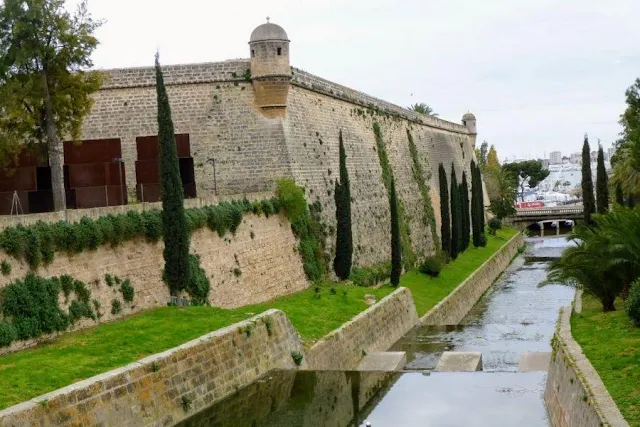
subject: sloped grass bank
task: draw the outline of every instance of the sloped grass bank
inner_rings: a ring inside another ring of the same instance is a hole
[[[166,307],[150,310],[119,321],[64,335],[40,347],[0,357],[0,409],[4,408],[135,361],[152,354],[164,351],[215,330],[245,319],[271,308],[279,309],[285,312],[308,346],[366,309],[364,294],[374,294],[378,300],[394,291],[389,285],[375,289],[338,284],[315,287],[265,303],[231,310],[208,307],[190,307],[186,308]],[[488,236],[488,245],[483,248],[470,248],[442,270],[438,278],[432,278],[415,271],[409,272],[402,277],[400,285],[411,289],[419,316],[423,315],[454,289],[486,260],[516,234],[516,229],[499,230],[497,237]]]
[[[572,334],[595,369],[624,417],[631,426],[640,426],[640,328],[634,328],[623,309],[624,305],[620,299],[616,301],[617,312],[602,312],[602,304],[593,297],[584,294],[582,312],[573,314],[571,320],[571,330]]]

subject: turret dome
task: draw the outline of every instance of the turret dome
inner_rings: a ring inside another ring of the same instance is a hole
[[[249,43],[257,42],[262,41],[270,41],[274,40],[285,41],[289,41],[287,34],[283,28],[278,25],[268,22],[255,28],[251,34]]]
[[[475,115],[469,112],[468,112],[463,115],[462,120],[476,120],[476,119]]]

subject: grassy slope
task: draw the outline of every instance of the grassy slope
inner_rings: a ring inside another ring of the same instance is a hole
[[[320,299],[314,298],[315,289],[310,289],[286,296],[261,304],[230,310],[208,307],[194,307],[184,308],[166,307],[149,310],[120,321],[101,325],[97,327],[63,335],[47,345],[13,354],[0,357],[0,409],[65,386],[176,346],[212,331],[242,320],[271,308],[283,310],[300,333],[305,343],[309,345],[367,308],[363,300],[364,294],[375,294],[378,300],[392,292],[393,288],[386,286],[377,289],[335,285],[335,295],[331,291],[331,285],[320,287]],[[411,289],[419,315],[423,315],[449,293],[511,237],[516,233],[513,229],[500,230],[498,237],[489,237],[487,247],[477,249],[471,248],[443,269],[439,278],[433,279],[414,271],[404,274],[400,284]]]
[[[606,387],[627,421],[632,426],[640,426],[640,328],[634,328],[624,311],[622,301],[617,301],[616,306],[618,310],[614,312],[603,313],[601,304],[593,297],[585,296],[583,300],[583,311],[579,314],[573,314],[571,321],[572,329],[572,334],[598,373]]]

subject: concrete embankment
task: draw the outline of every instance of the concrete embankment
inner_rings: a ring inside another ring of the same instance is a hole
[[[405,288],[399,288],[324,338],[309,349],[304,349],[297,332],[283,312],[271,310],[250,319],[213,332],[183,345],[98,376],[91,378],[12,407],[0,412],[0,426],[22,426],[123,425],[140,426],[173,425],[241,388],[246,386],[273,369],[297,369],[293,356],[299,353],[304,356],[299,369],[355,369],[366,352],[384,351],[420,322],[410,291]],[[457,323],[475,303],[508,264],[522,244],[522,236],[516,235],[480,267],[448,297],[424,317]],[[454,309],[455,304],[463,304],[460,308]]]
[[[544,397],[553,427],[598,427],[602,426],[619,427],[629,427],[601,380],[598,374],[585,355],[579,345],[572,337],[570,319],[573,306],[567,306],[561,310],[556,331],[552,342],[553,352],[549,367],[546,387]],[[581,296],[577,293],[574,307],[578,307]]]

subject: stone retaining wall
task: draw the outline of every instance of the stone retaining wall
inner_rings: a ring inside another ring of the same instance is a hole
[[[384,351],[388,349],[399,339],[418,323],[418,316],[410,290],[406,288],[399,288],[339,328],[332,332],[308,350],[306,354],[309,368],[319,370],[345,370],[356,369],[363,356],[363,352]]]
[[[270,310],[253,318],[216,331],[168,351],[148,357],[119,369],[94,377],[12,407],[0,412],[0,425],[4,427],[41,426],[167,426],[182,421],[220,399],[245,386],[272,369],[295,369],[291,351],[303,351],[296,331],[282,311]],[[251,328],[251,334],[246,333],[247,328]]]
[[[621,427],[630,426],[624,419],[600,378],[598,374],[571,335],[570,317],[572,308],[568,306],[561,309],[557,328],[552,342],[553,346],[553,353],[549,368],[544,398],[553,427],[598,427],[602,426]]]
[[[424,325],[457,325],[466,315],[484,293],[495,281],[518,253],[518,249],[524,244],[521,233],[513,237],[486,261],[444,299],[423,316],[419,321]]]

